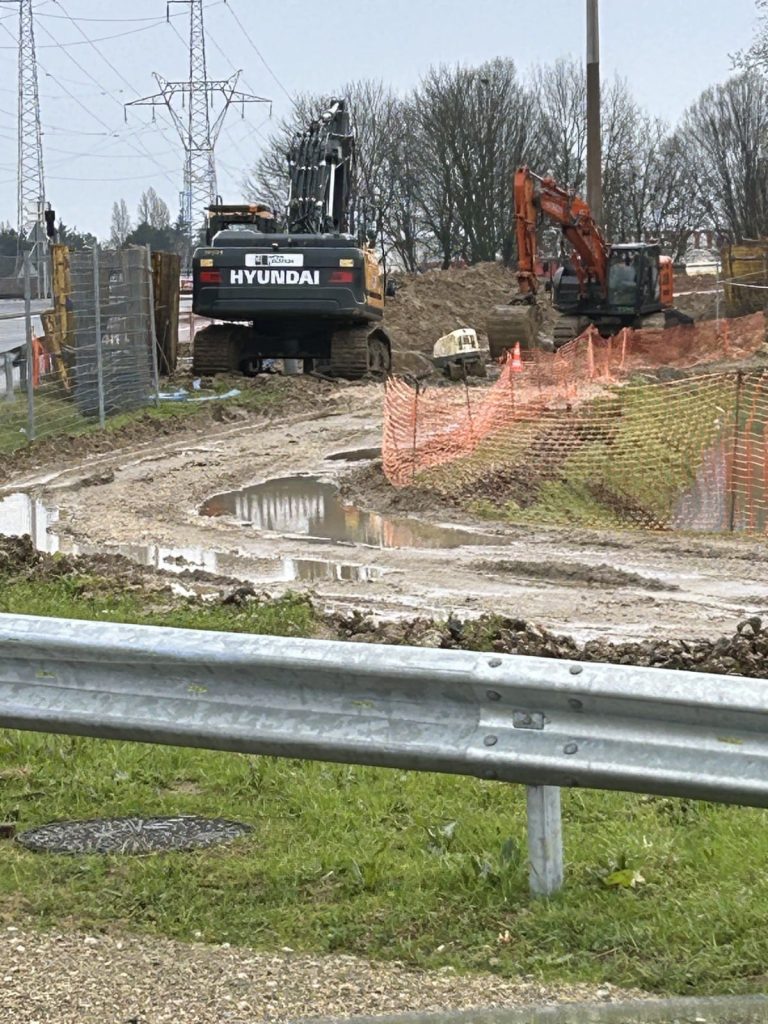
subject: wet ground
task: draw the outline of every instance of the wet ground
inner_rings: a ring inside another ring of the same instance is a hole
[[[731,633],[744,616],[768,613],[768,570],[763,543],[706,536],[602,532],[506,526],[464,519],[457,513],[422,503],[413,511],[389,490],[371,459],[380,445],[381,388],[374,384],[341,388],[325,414],[305,413],[274,423],[224,424],[198,432],[187,427],[173,439],[99,455],[65,468],[46,466],[10,481],[0,495],[0,532],[31,534],[40,549],[52,552],[116,553],[175,574],[200,572],[253,582],[275,595],[287,589],[311,591],[322,609],[369,612],[383,617],[469,615],[491,612],[520,617],[583,640],[697,637]],[[374,486],[349,488],[348,482],[368,466]]]

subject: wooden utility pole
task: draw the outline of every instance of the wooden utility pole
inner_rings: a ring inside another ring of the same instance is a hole
[[[603,212],[602,157],[600,50],[599,13],[599,0],[587,0],[587,190],[587,200],[591,208],[594,219],[601,229],[604,227]]]

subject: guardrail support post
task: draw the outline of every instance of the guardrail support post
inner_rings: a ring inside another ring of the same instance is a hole
[[[562,888],[564,878],[561,809],[561,796],[559,787],[543,786],[527,786],[527,816],[529,863],[529,881],[531,893],[537,896],[551,896]]]

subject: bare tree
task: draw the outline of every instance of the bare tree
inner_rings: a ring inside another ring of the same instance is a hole
[[[171,216],[169,208],[165,202],[157,193],[154,188],[150,188],[143,192],[138,205],[137,214],[137,224],[146,224],[157,230],[165,230],[171,225]]]
[[[110,241],[110,245],[114,248],[121,248],[132,230],[132,224],[125,199],[113,202]]]
[[[686,146],[691,177],[696,185],[702,206],[712,226],[735,240],[760,237],[768,231],[768,79],[754,71],[747,71],[731,78],[724,84],[707,89],[685,115],[680,133],[681,143]]]
[[[552,176],[560,186],[578,193],[584,193],[586,180],[586,79],[582,63],[574,59],[559,59],[553,65],[535,68],[532,77],[533,90],[538,100],[541,117],[542,149],[543,166],[537,170]]]
[[[412,98],[417,122],[416,143],[419,164],[417,199],[436,239],[444,266],[458,253],[470,262],[494,260],[501,254],[508,260],[513,246],[512,180],[516,166],[526,160],[537,164],[541,148],[540,119],[533,96],[518,78],[514,62],[498,59],[474,68],[434,68],[427,74]]]
[[[756,8],[758,12],[758,23],[753,42],[748,49],[737,52],[732,58],[736,68],[743,70],[749,70],[759,68],[768,69],[768,0],[756,0]]]

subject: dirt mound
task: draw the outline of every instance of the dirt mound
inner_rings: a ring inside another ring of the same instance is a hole
[[[415,352],[431,356],[435,342],[443,335],[461,327],[475,328],[483,344],[488,345],[484,331],[486,318],[494,306],[506,303],[517,289],[514,272],[498,263],[483,263],[471,267],[428,271],[422,274],[406,275],[399,280],[397,296],[388,300],[386,310],[386,324],[397,352]]]
[[[85,596],[142,591],[170,591],[171,577],[148,567],[143,567],[120,555],[71,556],[59,554],[53,555],[37,551],[28,535],[18,537],[0,536],[0,581],[41,583],[66,580],[70,583],[73,592]]]
[[[641,587],[648,590],[661,591],[680,590],[677,585],[669,584],[654,578],[612,567],[606,564],[591,565],[574,562],[563,562],[553,561],[533,562],[517,560],[504,560],[493,562],[479,562],[477,568],[481,571],[499,575],[510,575],[531,579],[548,581],[565,585],[580,585],[612,587]]]
[[[712,275],[690,275],[681,274],[675,276],[674,288],[675,292],[675,307],[695,320],[711,320],[717,318],[718,306],[718,289],[720,292],[720,313],[724,316],[725,307],[721,288],[716,277]]]
[[[357,613],[345,618],[337,616],[333,625],[343,639],[364,642],[410,645],[444,649],[483,650],[516,655],[600,663],[623,664],[644,667],[661,667],[675,670],[764,678],[768,677],[768,628],[758,616],[741,622],[735,634],[714,639],[684,640],[650,640],[637,643],[616,644],[596,639],[581,646],[570,637],[559,635],[521,619],[487,617],[465,622],[451,616],[446,623],[421,619],[408,622],[380,623]]]

